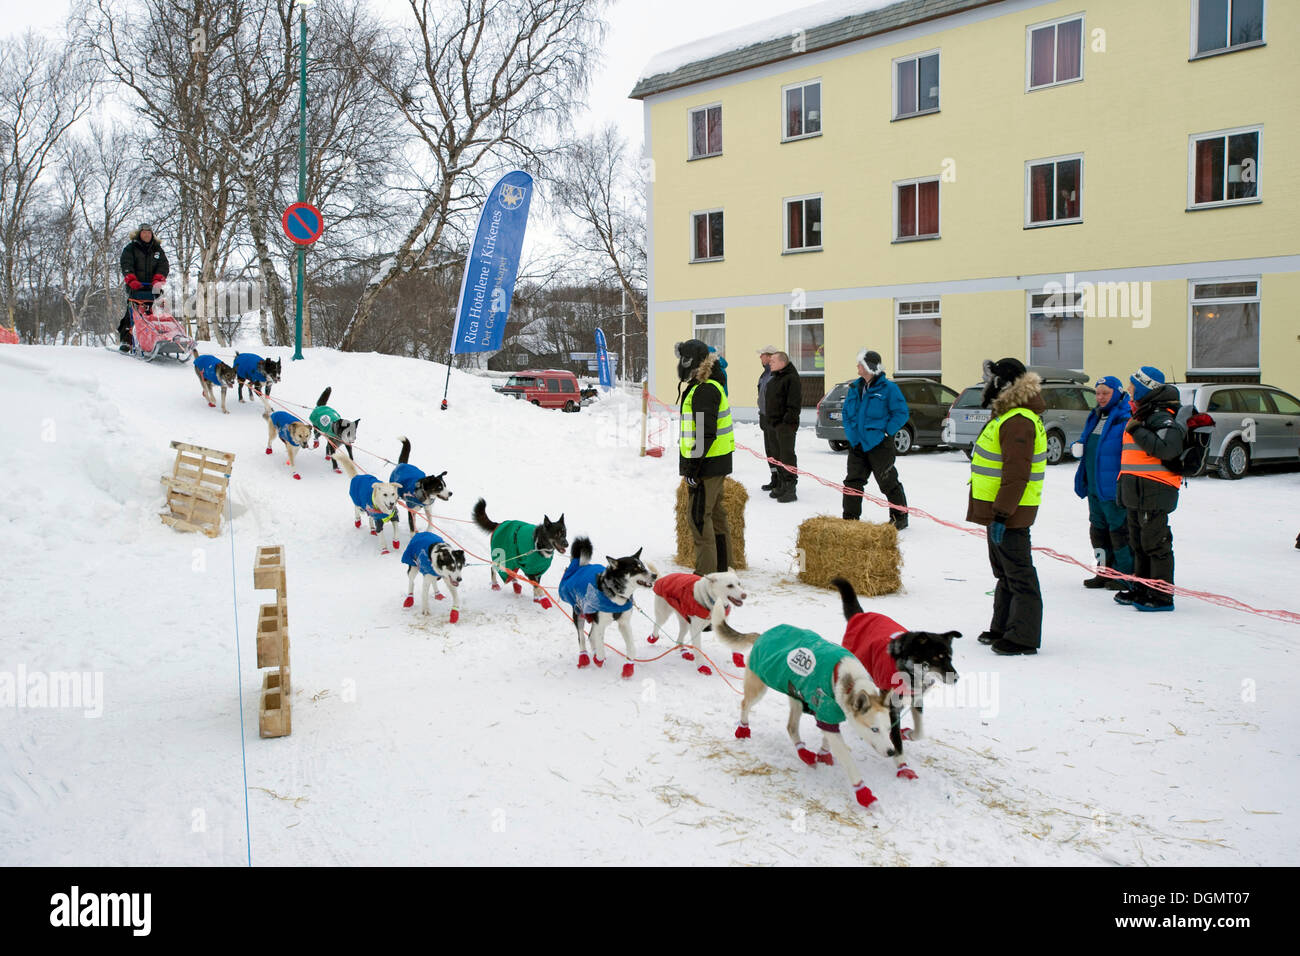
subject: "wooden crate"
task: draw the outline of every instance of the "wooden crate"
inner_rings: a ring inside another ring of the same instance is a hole
[[[286,582],[283,546],[260,546],[256,553],[254,571],[254,589],[273,589],[277,591],[280,601],[284,602],[286,595]]]
[[[289,735],[291,731],[291,689],[288,667],[283,667],[265,674],[259,705],[259,732],[261,737],[277,737]]]
[[[289,662],[289,642],[287,630],[287,610],[282,602],[261,605],[259,615],[257,633],[257,668],[288,666]]]
[[[235,454],[172,441],[170,444],[177,452],[172,474],[162,476],[160,480],[166,490],[168,511],[160,513],[160,520],[180,531],[199,531],[210,537],[218,537]]]

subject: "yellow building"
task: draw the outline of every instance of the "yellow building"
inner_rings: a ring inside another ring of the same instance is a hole
[[[846,18],[840,1],[655,56],[631,95],[644,103],[649,215],[650,385],[668,402],[676,391],[674,342],[697,336],[719,346],[729,360],[730,393],[739,413],[752,418],[761,345],[785,347],[805,379],[805,404],[813,405],[832,384],[855,376],[855,356],[862,347],[879,350],[891,375],[930,375],[957,389],[979,381],[982,359],[1015,356],[1030,363],[1126,377],[1142,364],[1160,367],[1170,381],[1255,381],[1300,393],[1300,59],[1291,40],[1300,35],[1300,3],[1270,0],[908,0]]]

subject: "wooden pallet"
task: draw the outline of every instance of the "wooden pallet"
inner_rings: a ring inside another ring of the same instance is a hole
[[[169,511],[160,513],[160,520],[180,531],[199,531],[210,537],[219,537],[222,516],[235,454],[172,441],[169,445],[178,451],[171,475],[163,475],[160,480],[166,490]]]
[[[259,668],[276,668],[264,675],[259,708],[259,732],[262,737],[277,737],[289,735],[291,731],[291,700],[289,642],[287,626],[287,585],[283,546],[261,546],[256,553],[253,571],[255,589],[273,589],[276,593],[276,601],[260,606],[257,633],[257,663]]]

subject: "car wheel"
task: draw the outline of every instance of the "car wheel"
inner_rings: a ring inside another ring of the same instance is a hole
[[[1245,445],[1240,439],[1233,439],[1227,446],[1218,463],[1218,473],[1221,478],[1234,480],[1242,478],[1249,472],[1249,454]]]
[[[840,452],[841,451],[846,451],[850,446],[848,440],[828,440],[828,443],[832,451]]]
[[[1047,439],[1046,464],[1053,465],[1059,464],[1063,459],[1065,454],[1065,440],[1063,435],[1057,431],[1048,432]]]
[[[572,413],[577,411],[578,407],[576,403],[572,400],[568,400],[564,407],[564,411]]]
[[[914,438],[909,426],[903,426],[894,436],[893,442],[897,455],[905,455],[912,450]]]
[[[540,401],[538,400],[532,400],[531,403],[535,406],[540,407]]]

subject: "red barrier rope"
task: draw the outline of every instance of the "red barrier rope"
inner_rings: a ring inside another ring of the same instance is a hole
[[[1287,623],[1300,624],[1300,613],[1282,609],[1259,609],[1229,596],[1177,586],[1158,579],[1148,579],[1122,573],[1110,568],[1091,565],[1073,557],[1043,546],[1032,546],[1033,550],[1060,562],[1073,565],[1100,576],[1137,583],[1166,594],[1193,598],[1223,607]],[[793,474],[807,477],[842,494],[858,496],[877,505],[928,519],[940,525],[972,536],[986,537],[987,533],[982,527],[968,527],[941,519],[917,507],[893,504],[883,499],[776,460],[737,441],[735,446],[772,465],[778,466]],[[651,395],[651,401],[676,415],[678,410]]]

